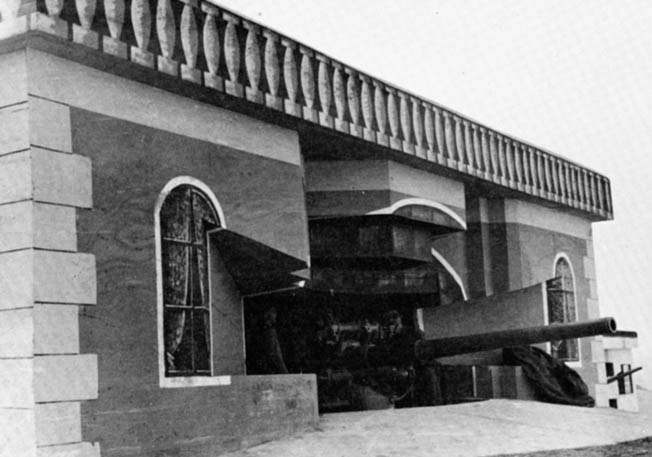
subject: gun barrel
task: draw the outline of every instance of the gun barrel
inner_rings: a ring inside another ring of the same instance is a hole
[[[614,318],[609,317],[585,322],[569,323],[557,323],[548,325],[460,336],[418,341],[415,346],[415,355],[418,360],[425,361],[448,356],[498,349],[506,347],[534,344],[558,340],[570,339],[598,335],[612,334],[616,332],[616,323]]]

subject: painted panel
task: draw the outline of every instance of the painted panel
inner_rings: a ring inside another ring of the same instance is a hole
[[[544,298],[543,286],[539,284],[525,289],[509,292],[467,302],[460,302],[446,306],[424,309],[424,321],[426,336],[430,338],[438,338],[518,328],[544,324],[543,306]]]
[[[297,133],[268,124],[231,111],[205,104],[177,95],[50,55],[30,49],[28,53],[29,81],[29,92],[34,95],[78,108],[104,114],[108,116],[170,132],[183,136],[246,151],[250,153],[296,165],[301,163]],[[79,153],[86,154],[83,149]]]
[[[73,151],[82,151],[92,160],[94,201],[93,211],[78,210],[78,245],[80,251],[93,253],[97,266],[97,306],[80,308],[80,352],[98,354],[99,399],[82,404],[83,440],[92,442],[102,440],[102,453],[141,456],[180,452],[201,456],[209,456],[284,435],[312,425],[316,415],[316,384],[313,376],[296,375],[275,377],[232,377],[230,385],[178,388],[159,388],[154,208],[160,192],[171,179],[180,176],[189,176],[201,181],[214,193],[223,211],[227,228],[296,257],[308,260],[308,241],[303,186],[303,172],[298,166],[87,112],[73,110]],[[242,331],[239,297],[228,282],[211,284],[222,291],[213,310],[213,349],[216,375],[242,373],[243,361]]]

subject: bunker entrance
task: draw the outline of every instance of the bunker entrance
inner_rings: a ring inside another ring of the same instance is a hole
[[[315,373],[317,377],[320,412],[332,412],[424,405],[431,403],[422,388],[415,389],[415,382],[422,382],[423,368],[414,362],[414,345],[423,335],[419,320],[419,308],[434,300],[431,294],[421,296],[393,294],[367,295],[300,290],[295,292],[246,299],[245,315],[247,358],[247,373],[252,374],[293,373]]]

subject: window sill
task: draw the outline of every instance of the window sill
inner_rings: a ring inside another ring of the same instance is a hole
[[[159,385],[162,388],[186,388],[208,386],[226,386],[231,385],[231,376],[205,376],[173,377],[161,377]]]

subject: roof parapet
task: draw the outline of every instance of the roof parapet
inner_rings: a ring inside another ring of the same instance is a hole
[[[489,128],[435,103],[398,88],[337,61],[274,31],[217,6],[212,2],[197,0],[105,0],[102,13],[96,8],[98,0],[47,0],[42,7],[36,0],[1,0],[0,40],[36,29],[195,84],[261,105],[273,110],[406,154],[509,189],[588,213],[596,219],[612,219],[613,211],[609,179],[580,165]]]

